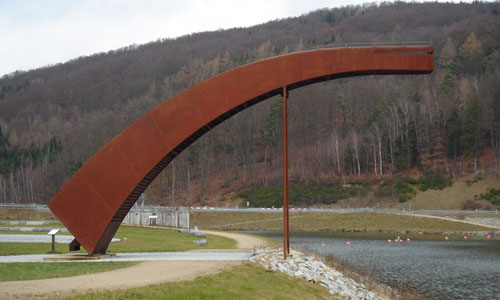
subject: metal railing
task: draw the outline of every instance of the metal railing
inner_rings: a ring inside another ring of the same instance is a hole
[[[48,209],[47,205],[31,203],[0,203],[0,208],[18,208],[31,209],[48,210]]]
[[[323,45],[319,45],[311,47],[306,48],[301,50],[293,51],[294,52],[311,50],[322,49],[338,48],[355,47],[380,47],[403,46],[432,46],[432,42],[428,41],[411,41],[407,42],[366,42],[344,43],[339,43]]]
[[[237,211],[260,212],[277,212],[283,208],[255,207],[228,208],[226,207],[210,207],[206,206],[198,207],[190,207],[178,206],[174,207],[154,205],[146,205],[142,206],[137,204],[132,207],[131,211],[137,211],[162,210],[166,211],[173,210],[183,210],[206,211],[211,211],[215,210],[220,211]],[[375,208],[310,208],[306,207],[302,208],[296,208],[294,207],[289,210],[292,212],[335,212],[339,213],[346,212],[359,212],[382,213],[408,213],[408,209],[404,210]],[[479,215],[500,214],[499,210],[415,210],[411,209],[409,213],[434,215],[471,215],[475,214]],[[48,210],[47,205],[39,204],[27,204],[5,203],[0,203],[0,208],[21,208],[39,210]]]

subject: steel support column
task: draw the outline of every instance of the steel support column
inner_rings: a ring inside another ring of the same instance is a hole
[[[288,149],[287,120],[287,89],[285,85],[282,92],[283,94],[283,249],[284,259],[287,260],[287,255],[290,251],[289,250],[289,212],[288,189]]]

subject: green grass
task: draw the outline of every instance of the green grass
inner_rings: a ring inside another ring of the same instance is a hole
[[[115,236],[122,241],[112,243],[108,249],[110,253],[129,252],[142,252],[183,251],[197,249],[228,249],[236,247],[236,241],[226,238],[217,236],[209,235],[205,238],[208,244],[206,247],[193,244],[193,241],[201,239],[188,234],[180,233],[174,230],[135,227],[129,226],[121,226]],[[50,243],[0,243],[0,255],[38,254],[50,253]],[[56,253],[69,253],[67,244],[56,243]],[[79,252],[84,252],[83,248]],[[20,233],[18,232],[9,232],[12,233]]]
[[[150,252],[173,251],[183,251],[197,249],[229,249],[236,247],[236,241],[226,238],[212,235],[208,235],[204,238],[197,238],[190,234],[180,233],[175,230],[171,230],[151,228],[145,228],[129,226],[121,226],[115,236],[122,241],[110,245],[108,251],[113,253],[122,252]],[[202,239],[207,239],[207,246],[205,247],[193,244],[193,240],[199,240]]]
[[[55,263],[0,263],[0,281],[10,281],[27,280],[51,278],[66,277],[87,274],[107,271],[115,269],[128,267],[136,264],[140,262],[59,262]]]
[[[328,292],[326,288],[301,280],[297,280],[284,274],[272,272],[267,272],[261,267],[250,264],[244,264],[211,276],[199,278],[192,281],[187,281],[154,285],[120,291],[115,291],[81,294],[66,299],[122,299],[197,299],[292,299],[340,299],[331,296]]]
[[[51,250],[51,243],[15,243],[7,242],[5,243],[0,243],[0,255],[14,255],[37,254],[49,254]],[[56,243],[55,246],[55,253],[68,253],[68,244]],[[82,253],[85,252],[81,250],[74,253]]]
[[[295,231],[328,231],[333,232],[340,231],[363,232],[389,232],[398,233],[402,232],[431,233],[462,231],[487,231],[492,230],[481,226],[430,218],[426,218],[408,215],[368,213],[290,213],[290,230]],[[282,230],[282,215],[278,213],[229,212],[192,212],[191,217],[191,222],[197,225],[201,228],[215,228],[227,230]]]

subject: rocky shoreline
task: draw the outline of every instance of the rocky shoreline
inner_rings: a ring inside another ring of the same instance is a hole
[[[378,296],[370,291],[362,284],[358,283],[332,268],[327,266],[321,261],[312,256],[293,250],[291,250],[290,256],[287,260],[283,260],[283,250],[266,248],[264,249],[257,249],[254,254],[249,260],[261,264],[266,270],[285,273],[285,274],[321,285],[327,288],[332,295],[342,297],[343,299],[356,300],[383,300]]]

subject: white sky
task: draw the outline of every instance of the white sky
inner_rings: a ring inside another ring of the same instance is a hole
[[[362,0],[86,0],[0,0],[0,76],[19,70],[23,71],[66,61],[77,57],[119,48],[133,44],[142,44],[162,38],[175,38],[189,33],[250,26],[263,23],[272,20],[301,15],[317,9],[382,1]]]

